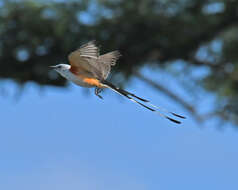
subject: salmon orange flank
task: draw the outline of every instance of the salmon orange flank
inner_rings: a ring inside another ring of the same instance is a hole
[[[103,86],[98,79],[93,78],[89,78],[85,77],[84,79],[83,77],[83,81],[88,84],[94,86],[101,88],[103,87]]]

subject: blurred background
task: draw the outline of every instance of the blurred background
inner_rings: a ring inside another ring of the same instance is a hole
[[[238,97],[238,0],[139,0],[135,1],[123,0],[0,0],[0,137],[0,189],[9,190],[21,189],[28,190],[74,189],[95,190],[139,189],[143,190],[172,189],[237,189],[238,151],[237,147]],[[107,90],[102,93],[104,101],[95,96],[93,89],[84,89],[67,82],[55,72],[49,69],[50,64],[68,63],[67,57],[69,53],[90,40],[96,40],[102,53],[118,49],[123,55],[113,69],[110,79],[115,84],[150,100],[156,104],[188,117],[182,125],[178,126],[130,102]]]

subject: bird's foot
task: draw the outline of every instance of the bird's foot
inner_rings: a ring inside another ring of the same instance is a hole
[[[102,99],[104,98],[100,95],[99,95],[102,91],[104,89],[96,87],[95,90],[95,95],[99,97],[101,99]]]

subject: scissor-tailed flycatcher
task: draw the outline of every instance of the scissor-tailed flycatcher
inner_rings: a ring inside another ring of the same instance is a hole
[[[180,118],[185,119],[185,117],[158,107],[152,104],[148,100],[139,97],[134,94],[117,87],[112,84],[106,80],[110,72],[112,66],[116,65],[116,62],[121,55],[120,55],[119,51],[114,51],[107,53],[103,55],[99,55],[99,48],[96,46],[94,41],[91,41],[83,45],[78,49],[70,54],[68,57],[70,65],[66,64],[59,64],[55,66],[50,66],[53,68],[64,77],[80,86],[87,87],[95,87],[95,93],[99,98],[103,98],[99,94],[103,88],[108,88],[136,103],[153,112],[154,112],[167,119],[178,124],[182,123],[181,122],[170,117],[164,113],[171,114],[176,117]],[[162,112],[158,111],[161,110]]]

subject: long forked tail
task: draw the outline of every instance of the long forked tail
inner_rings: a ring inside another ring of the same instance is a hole
[[[127,98],[133,102],[138,104],[149,110],[158,114],[162,117],[163,117],[177,124],[181,124],[181,121],[179,121],[168,116],[164,114],[165,113],[169,114],[173,115],[174,116],[182,119],[186,119],[186,117],[180,115],[166,110],[167,109],[161,108],[150,103],[150,101],[143,98],[139,97],[134,94],[122,89],[117,87],[111,83],[107,81],[104,80],[102,83],[108,88],[109,88],[120,95],[121,95]],[[138,101],[139,100],[145,103],[145,104],[142,103]],[[152,106],[154,108],[151,108]],[[163,111],[161,112],[159,110]],[[149,107],[150,105],[151,107]],[[148,105],[145,105],[146,104]]]

